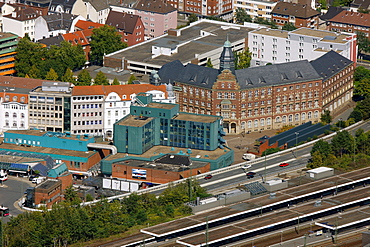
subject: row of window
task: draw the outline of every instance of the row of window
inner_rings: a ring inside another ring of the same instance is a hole
[[[89,109],[98,108],[102,108],[102,104],[86,104],[81,105],[75,105],[74,104],[73,109]]]
[[[31,124],[29,125],[33,124],[50,125],[62,126],[63,121],[61,120],[57,120],[53,121],[55,120],[46,119],[42,119],[34,118],[36,119],[31,118],[29,122]],[[29,126],[31,127],[35,127],[37,126]]]
[[[9,117],[10,116],[9,112],[5,112],[5,117]],[[13,113],[12,116],[13,114],[13,118],[17,118],[18,114],[17,116],[17,113]],[[24,118],[25,116],[24,112],[23,114],[22,112],[20,115],[21,118]]]
[[[10,124],[8,120],[6,120],[5,123],[5,127],[10,127]],[[13,122],[12,127],[18,127],[18,123],[17,122]],[[24,128],[25,126],[24,122],[21,122],[20,125],[21,128]]]
[[[9,104],[3,104],[4,108],[4,109],[8,109],[19,110],[17,109],[22,110],[26,110],[26,106],[25,105]]]
[[[100,125],[102,124],[102,120],[92,120],[90,121],[75,121],[74,120],[73,125],[77,126],[78,125],[96,125],[100,124]]]

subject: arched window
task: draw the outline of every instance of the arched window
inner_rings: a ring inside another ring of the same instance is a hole
[[[314,113],[314,118],[318,118],[319,114],[318,110],[317,112],[316,110]]]
[[[306,113],[302,113],[302,115],[301,119],[304,120],[306,119]]]
[[[261,127],[264,126],[265,122],[265,119],[260,119],[260,125]]]
[[[17,122],[13,122],[13,127],[17,127]]]
[[[17,114],[15,113],[13,113],[13,118],[17,118]]]
[[[279,116],[277,117],[276,117],[275,121],[276,123],[280,123],[281,122],[281,118]]]
[[[241,129],[245,129],[245,122],[241,122]]]
[[[25,116],[25,114],[23,113],[21,113],[21,118],[24,118]]]
[[[252,121],[248,121],[248,128],[252,128]]]
[[[313,118],[312,117],[312,112],[308,112],[307,117],[309,119]]]
[[[299,114],[295,114],[295,121],[299,121]]]
[[[254,119],[254,127],[257,128],[258,126],[258,122],[260,122],[256,119],[255,121]]]
[[[271,118],[267,118],[267,122],[266,120],[267,125],[271,125]]]
[[[289,122],[293,122],[293,115],[289,115],[288,120]]]
[[[285,116],[282,117],[282,122],[285,123],[286,123],[286,121],[287,117]]]
[[[9,117],[9,112],[5,112],[5,117]]]

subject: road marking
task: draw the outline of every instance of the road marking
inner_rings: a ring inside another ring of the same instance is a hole
[[[229,177],[221,179],[219,179],[215,181],[207,183],[201,184],[202,187],[214,184],[225,181],[236,178],[246,176],[245,173],[242,173]],[[294,158],[289,160],[268,166],[266,168],[267,169],[279,166],[280,163],[288,163],[292,161],[293,161],[297,160],[295,159]],[[260,171],[264,171],[265,170],[265,167],[264,167],[257,169],[252,169],[253,168],[253,164],[251,169],[250,171],[256,172],[256,173]]]

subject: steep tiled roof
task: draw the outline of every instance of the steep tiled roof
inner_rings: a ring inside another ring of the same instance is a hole
[[[349,24],[363,26],[370,27],[370,14],[366,14],[349,11],[343,11],[328,21],[333,22],[344,23]]]
[[[84,31],[76,31],[76,32],[64,34],[63,35],[64,40],[68,41],[69,42],[73,45],[75,45],[79,44],[83,46],[89,44],[89,40],[86,37],[84,33]],[[86,31],[88,31],[87,29]]]
[[[77,0],[67,0],[69,1],[63,0],[51,0],[50,6],[49,9],[50,12],[53,7],[55,12],[56,9],[54,9],[58,6],[63,6],[63,9],[65,13],[71,13],[72,8],[76,1]]]
[[[78,20],[76,24],[75,23],[75,27],[81,30],[91,29],[98,28],[104,26],[104,24],[102,24],[95,22],[90,21]]]
[[[295,3],[282,2],[278,2],[274,8],[271,13],[276,14],[287,15],[294,16],[300,18],[308,18],[319,15],[321,13],[313,9],[308,5],[297,4]]]
[[[49,46],[54,45],[59,46],[62,41],[64,41],[64,39],[62,35],[58,35],[58,36],[51,37],[43,39],[38,40],[38,42],[45,45],[49,47]]]
[[[22,8],[18,10],[9,15],[3,16],[5,17],[21,21],[32,20],[30,19],[35,19],[40,16],[42,15],[42,13],[35,10],[31,8]]]
[[[346,10],[342,7],[336,7],[330,6],[326,14],[320,16],[320,19],[323,20],[327,21],[328,20],[334,17],[344,10]]]
[[[106,9],[110,7],[108,0],[87,0],[84,2],[89,2],[95,9],[96,11],[100,11]]]
[[[157,86],[150,84],[129,84],[125,85],[110,85],[106,86],[102,85],[84,86],[75,86],[73,89],[72,95],[74,96],[95,95],[105,95],[105,96],[112,92],[115,92],[122,97],[122,95],[127,95],[126,100],[131,100],[129,96],[134,93],[136,94],[153,90],[157,90],[165,92],[167,97],[167,95],[166,86],[164,85]]]
[[[169,4],[162,0],[139,0],[135,7],[134,8],[139,10],[152,12],[161,13],[169,13],[177,10],[175,8]]]
[[[42,82],[46,80],[35,79],[18,77],[8,76],[4,76],[0,75],[0,86],[8,87],[11,88],[11,87],[22,88],[33,89],[39,86],[42,86]]]
[[[334,51],[330,51],[325,54],[317,59],[310,62],[311,64],[320,76],[325,80],[331,77],[349,65],[353,63],[352,61],[346,58]]]
[[[56,13],[48,15],[43,16],[43,17],[47,23],[49,31],[60,30],[69,30],[71,26],[74,19],[79,16],[66,13]]]
[[[110,11],[106,21],[106,24],[114,27],[118,29],[123,30],[127,33],[133,33],[137,22],[140,17],[139,16],[125,13],[122,13],[114,11]]]
[[[9,89],[5,91],[3,90],[5,89],[4,87],[0,87],[0,100],[1,98],[5,99],[5,95],[9,97],[9,102],[18,102],[23,104],[27,104],[28,102],[28,96],[30,90],[31,92],[31,89],[23,89],[15,88],[14,91],[9,91]]]

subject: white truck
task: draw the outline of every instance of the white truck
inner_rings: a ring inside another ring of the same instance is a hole
[[[254,160],[256,159],[256,155],[255,155],[251,153],[247,153],[243,154],[242,158],[245,160],[249,161]]]

